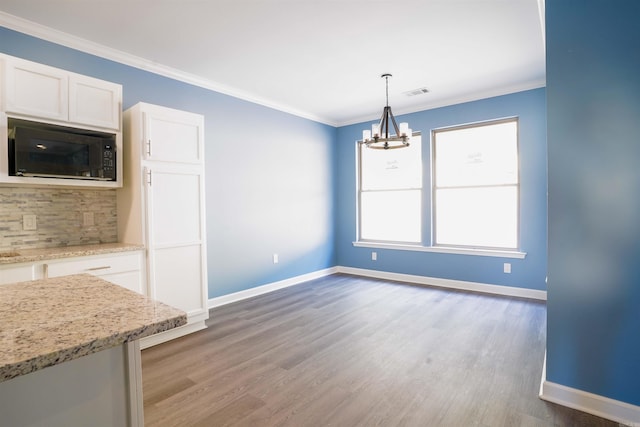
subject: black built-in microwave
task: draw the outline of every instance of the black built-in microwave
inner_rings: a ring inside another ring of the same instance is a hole
[[[112,181],[116,181],[116,135],[108,133],[11,118],[8,119],[9,175],[18,176]]]

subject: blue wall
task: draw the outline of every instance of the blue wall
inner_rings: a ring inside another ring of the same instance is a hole
[[[334,220],[334,183],[333,179],[335,128],[141,70],[64,47],[0,27],[0,52],[122,84],[125,109],[141,101],[203,114],[205,118],[205,151],[208,246],[209,297],[214,297],[330,267],[335,265],[333,224]],[[280,264],[272,264],[272,253],[279,253]]]
[[[545,290],[547,235],[546,128],[545,89],[537,89],[524,92],[399,116],[398,120],[407,121],[414,131],[422,131],[425,200],[423,206],[427,219],[423,228],[424,242],[431,242],[429,221],[431,177],[430,163],[430,131],[435,128],[507,117],[518,116],[520,129],[519,139],[521,195],[521,250],[528,253],[525,259],[510,259],[494,257],[354,247],[351,243],[356,240],[356,194],[355,141],[362,138],[362,130],[370,127],[368,123],[338,128],[337,161],[338,184],[337,197],[338,213],[337,217],[336,246],[339,265],[351,267],[508,286]],[[503,273],[503,262],[512,263],[512,274]],[[374,249],[378,254],[378,261],[371,261],[371,253]]]
[[[125,108],[142,101],[204,114],[206,122],[206,153],[209,297],[215,297],[338,265],[534,289],[545,290],[546,262],[546,175],[545,90],[539,89],[400,116],[424,135],[425,188],[430,188],[428,138],[431,129],[450,125],[515,116],[520,118],[522,250],[528,253],[524,260],[462,255],[384,250],[378,250],[378,262],[372,263],[369,249],[352,247],[356,228],[355,177],[355,141],[360,138],[363,124],[335,128],[64,47],[0,27],[0,52],[123,84]],[[512,263],[512,274],[502,273],[503,261]],[[279,253],[280,264],[272,264],[273,253]],[[428,196],[425,201],[425,213],[430,211]],[[426,228],[425,242],[431,239]]]
[[[629,0],[612,3],[600,1],[567,2],[563,0],[546,0],[549,181],[549,272],[548,295],[547,374],[549,381],[640,406],[640,166],[640,25],[640,2]]]

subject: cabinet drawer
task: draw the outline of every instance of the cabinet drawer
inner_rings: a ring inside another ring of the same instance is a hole
[[[34,266],[31,264],[24,264],[22,265],[6,267],[0,267],[0,285],[33,280],[35,279],[34,272]]]
[[[45,275],[48,277],[54,277],[85,273],[99,276],[130,271],[141,270],[141,257],[139,252],[119,255],[96,256],[92,257],[84,257],[71,260],[57,261],[53,261],[45,264]]]

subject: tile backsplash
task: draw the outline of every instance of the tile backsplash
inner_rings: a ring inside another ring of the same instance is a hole
[[[0,251],[7,250],[30,249],[104,243],[112,243],[117,241],[117,219],[116,190],[77,189],[0,187]],[[23,230],[23,215],[36,215],[36,230]],[[84,225],[85,213],[90,218],[93,213],[93,225]]]

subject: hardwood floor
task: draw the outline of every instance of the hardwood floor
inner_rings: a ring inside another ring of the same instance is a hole
[[[545,304],[540,302],[432,288],[344,275],[333,275],[211,310],[209,329],[142,351],[145,422],[147,426],[586,426],[617,426],[612,422],[542,401],[538,397],[545,343]]]

